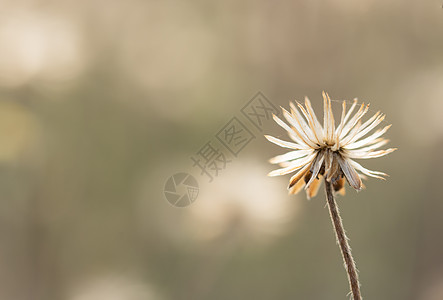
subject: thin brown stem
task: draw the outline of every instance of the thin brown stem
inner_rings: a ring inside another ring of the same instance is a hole
[[[348,274],[348,278],[350,285],[351,290],[354,300],[361,300],[360,285],[356,268],[354,260],[351,253],[351,249],[348,243],[348,239],[345,233],[342,222],[332,189],[332,184],[325,179],[325,183],[327,199],[329,209],[331,218],[335,231],[337,240],[340,247],[346,270]]]

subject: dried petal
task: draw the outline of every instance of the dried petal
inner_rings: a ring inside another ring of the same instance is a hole
[[[339,155],[339,154],[335,156],[348,182],[354,189],[359,190],[361,189],[362,184],[361,180],[359,176],[353,167],[349,164],[347,160],[343,159],[341,155]]]
[[[325,151],[321,151],[323,152],[319,152],[316,157],[311,166],[310,171],[312,172],[311,177],[307,183],[306,184],[305,189],[309,188],[309,187],[311,184],[317,177],[323,164]]]
[[[309,199],[314,197],[317,195],[319,188],[321,184],[322,175],[321,177],[321,174],[318,179],[315,179],[307,190],[307,198]]]
[[[302,168],[301,170],[291,177],[290,182],[288,188],[289,189],[295,185],[299,182],[301,178],[303,178],[308,171],[311,165],[309,164]]]

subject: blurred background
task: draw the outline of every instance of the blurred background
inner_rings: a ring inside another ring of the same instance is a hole
[[[393,126],[386,135],[399,150],[387,157],[363,162],[366,167],[391,174],[387,181],[372,179],[365,182],[367,189],[357,193],[349,189],[338,201],[360,274],[365,299],[443,300],[443,200],[441,195],[443,131],[443,10],[441,1],[360,0],[294,1],[129,1],[0,0],[0,299],[72,300],[269,299],[346,299],[348,284],[322,191],[308,202],[304,193],[288,197],[286,188],[289,176],[270,178],[265,175],[274,168],[266,160],[285,151],[263,139],[263,132],[286,138],[282,130],[270,120],[260,129],[250,127],[255,137],[210,184],[189,159],[231,119],[260,90],[274,105],[288,107],[288,101],[308,96],[321,117],[321,90],[327,90],[332,98],[371,102],[372,113],[382,109]],[[163,190],[167,178],[177,172],[191,172],[199,182],[200,194],[192,205],[178,209],[166,201]],[[334,101],[337,114],[341,105]]]

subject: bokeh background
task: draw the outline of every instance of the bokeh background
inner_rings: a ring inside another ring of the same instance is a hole
[[[443,130],[443,11],[441,1],[384,0],[268,1],[153,1],[131,0],[126,1],[0,0],[0,299],[53,300],[290,299],[347,299],[348,285],[322,192],[309,202],[304,194],[287,196],[287,178],[270,178],[265,175],[274,168],[266,160],[284,151],[264,140],[263,132],[285,137],[277,124],[266,123],[262,132],[254,130],[256,137],[211,184],[197,172],[201,193],[190,207],[178,209],[164,199],[163,188],[168,177],[177,172],[195,172],[190,157],[217,133],[259,90],[277,106],[288,106],[288,101],[309,96],[316,110],[321,109],[321,90],[327,90],[333,99],[370,101],[372,112],[382,109],[393,126],[386,135],[399,150],[387,157],[363,162],[368,168],[389,173],[388,181],[367,180],[367,189],[358,193],[348,189],[347,195],[338,200],[357,263],[365,299],[443,300],[443,199],[441,195]],[[341,105],[334,101],[336,113]]]

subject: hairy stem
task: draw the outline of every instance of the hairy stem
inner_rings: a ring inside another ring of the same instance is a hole
[[[332,184],[325,179],[325,183],[327,199],[329,209],[332,222],[335,230],[337,241],[340,247],[346,270],[348,274],[348,278],[350,285],[351,290],[354,300],[361,300],[360,285],[356,268],[354,260],[352,256],[350,247],[348,243],[348,239],[345,233],[342,222],[337,205],[336,201],[335,201],[332,189]]]

